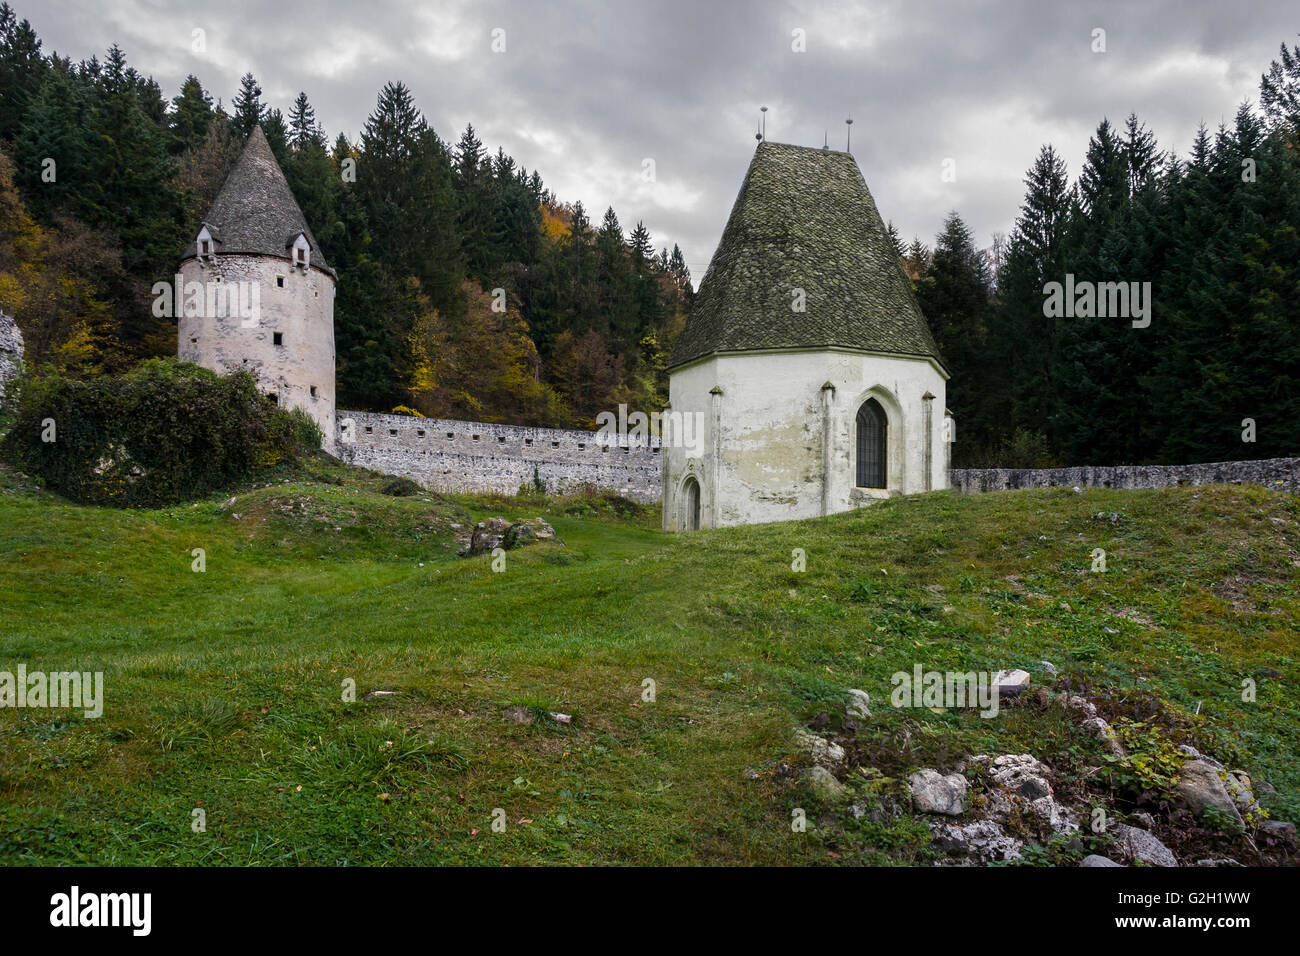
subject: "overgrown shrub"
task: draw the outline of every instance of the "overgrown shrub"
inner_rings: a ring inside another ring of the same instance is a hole
[[[382,486],[381,492],[386,495],[401,497],[416,495],[424,491],[423,487],[411,479],[404,477],[393,477]]]
[[[314,449],[321,447],[324,437],[322,430],[318,424],[304,409],[295,407],[287,411],[293,425],[294,433],[297,444],[305,448]]]
[[[227,376],[172,358],[150,360],[124,374],[78,381],[51,370],[25,378],[19,385],[18,410],[0,451],[20,468],[43,479],[47,487],[79,502],[120,506],[156,506],[199,497],[250,477],[257,471],[294,459],[306,447],[319,447],[320,431],[305,413],[285,411],[261,393],[252,375],[241,372]]]

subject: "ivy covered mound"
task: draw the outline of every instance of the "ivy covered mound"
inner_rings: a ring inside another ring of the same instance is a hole
[[[194,364],[169,358],[149,360],[125,374],[80,381],[48,369],[20,383],[14,418],[0,447],[3,456],[25,471],[40,478],[47,487],[81,503],[127,507],[150,507],[199,498],[247,479],[265,469],[290,461],[321,444],[320,429],[301,410],[286,411],[260,393],[251,374],[240,372],[224,376]]]

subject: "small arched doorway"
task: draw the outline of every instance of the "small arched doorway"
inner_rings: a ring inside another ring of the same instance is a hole
[[[682,514],[684,531],[697,531],[700,526],[700,487],[698,481],[693,477],[688,477],[683,484],[682,491],[683,510]]]
[[[886,455],[888,432],[888,420],[883,408],[876,399],[870,398],[859,408],[856,418],[856,487],[882,489],[886,488],[887,464]]]

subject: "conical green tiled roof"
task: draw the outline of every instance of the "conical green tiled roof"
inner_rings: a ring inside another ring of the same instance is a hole
[[[943,362],[854,157],[844,152],[765,142],[758,146],[669,365],[678,366],[710,354],[764,349],[836,347],[928,357]],[[806,312],[792,310],[793,289],[804,289]]]
[[[203,221],[217,242],[216,252],[220,254],[257,254],[291,259],[290,247],[299,233],[304,233],[311,246],[311,265],[333,274],[298,204],[261,128],[256,126]],[[196,243],[191,241],[181,259],[188,259],[197,253]]]

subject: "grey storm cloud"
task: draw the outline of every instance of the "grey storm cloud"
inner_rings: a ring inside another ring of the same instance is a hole
[[[286,111],[299,90],[306,91],[329,135],[357,136],[384,82],[403,81],[441,137],[453,142],[470,122],[490,149],[503,147],[565,201],[581,200],[595,219],[612,204],[626,231],[643,219],[659,246],[680,243],[697,280],[708,263],[753,150],[760,105],[766,105],[769,139],[843,149],[848,117],[853,117],[852,148],[882,213],[905,236],[930,241],[951,209],[961,213],[982,244],[1011,229],[1023,192],[1023,175],[1044,143],[1053,143],[1076,174],[1090,136],[1103,116],[1118,124],[1132,111],[1154,131],[1162,148],[1185,155],[1198,125],[1228,122],[1242,101],[1256,102],[1260,74],[1300,27],[1292,0],[1231,5],[1207,0],[1155,0],[1145,3],[944,2],[804,3],[681,0],[588,2],[296,2],[169,5],[138,0],[16,0],[15,11],[32,22],[49,50],[80,60],[118,43],[138,71],[154,76],[170,98],[190,72],[228,105],[244,72],[256,74],[267,104]],[[1106,52],[1092,51],[1095,29],[1105,30]],[[492,51],[493,30],[504,31],[505,52]],[[646,159],[654,160],[655,181],[643,178]],[[204,51],[194,51],[195,30],[203,30]],[[944,160],[952,160],[953,181],[943,179]]]

